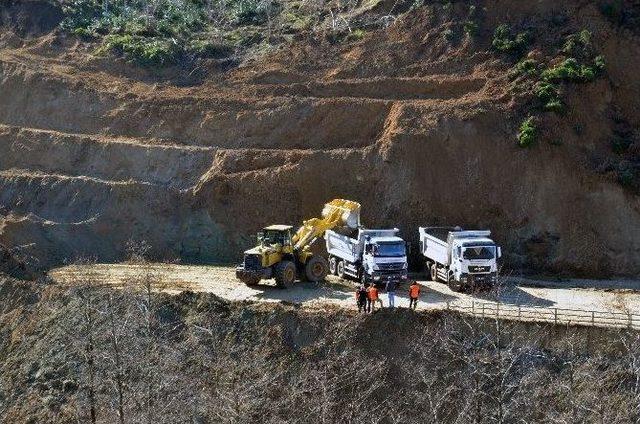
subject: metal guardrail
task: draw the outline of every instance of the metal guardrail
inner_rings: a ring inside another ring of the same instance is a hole
[[[484,318],[495,318],[534,322],[542,322],[566,325],[577,325],[614,328],[623,328],[635,330],[640,330],[640,315],[630,313],[572,309],[510,305],[502,303],[478,302],[472,301],[470,305],[447,301],[446,306],[447,310],[456,311]]]

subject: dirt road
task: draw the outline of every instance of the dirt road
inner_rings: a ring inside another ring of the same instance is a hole
[[[223,266],[203,266],[160,264],[137,265],[123,264],[98,264],[83,266],[69,266],[52,270],[49,275],[56,281],[65,284],[77,284],[85,281],[120,286],[139,283],[140,279],[147,275],[157,282],[158,288],[171,293],[187,290],[212,293],[232,301],[290,302],[309,307],[322,307],[330,305],[354,309],[354,283],[333,277],[323,284],[299,283],[292,289],[285,290],[277,288],[271,280],[254,287],[248,287],[235,279],[233,267]],[[418,309],[470,308],[485,304],[489,308],[497,303],[513,308],[541,311],[557,309],[599,311],[605,313],[620,314],[622,322],[626,322],[624,315],[637,314],[640,326],[640,292],[631,289],[638,286],[638,282],[626,281],[610,282],[590,280],[576,280],[575,285],[588,288],[559,288],[560,283],[536,280],[520,280],[512,279],[500,289],[490,293],[461,294],[453,292],[444,284],[427,281],[418,281],[423,285],[422,297]],[[396,306],[408,307],[407,289],[403,288],[397,292]],[[383,303],[387,306],[387,294],[382,294]],[[572,285],[571,281],[562,284]],[[534,319],[542,317],[537,315]]]

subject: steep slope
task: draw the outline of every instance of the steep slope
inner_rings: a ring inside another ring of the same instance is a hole
[[[343,196],[361,201],[367,224],[399,226],[407,238],[414,241],[418,224],[451,224],[490,227],[504,247],[507,265],[517,269],[544,269],[594,275],[640,273],[640,208],[633,173],[627,188],[618,182],[619,167],[633,171],[634,153],[615,154],[610,146],[620,127],[634,137],[640,117],[640,89],[631,70],[640,65],[640,45],[637,33],[606,18],[593,1],[529,2],[479,2],[478,35],[447,38],[449,28],[458,31],[469,5],[456,1],[452,12],[444,15],[441,4],[428,4],[399,15],[389,27],[369,32],[362,40],[333,44],[310,36],[225,71],[203,64],[208,77],[194,84],[178,84],[186,70],[177,68],[158,75],[121,62],[92,56],[92,46],[56,32],[29,38],[6,31],[0,52],[0,243],[29,246],[43,267],[90,255],[109,262],[122,258],[128,240],[148,240],[155,258],[201,262],[235,260],[259,227],[272,222],[296,223],[315,214],[327,199]],[[530,57],[551,57],[566,36],[588,27],[595,48],[607,58],[607,75],[588,84],[572,85],[566,96],[567,112],[540,114],[540,140],[527,150],[517,146],[515,135],[521,121],[531,110],[531,94],[520,90],[510,74],[515,61],[491,50],[493,29],[505,22],[534,33]],[[384,14],[389,7],[383,3],[371,13]]]

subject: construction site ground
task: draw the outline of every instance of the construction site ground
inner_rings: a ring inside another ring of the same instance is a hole
[[[328,281],[321,283],[300,282],[290,289],[277,288],[273,280],[267,280],[250,288],[236,279],[233,266],[202,266],[155,263],[151,264],[122,264],[73,265],[55,269],[49,273],[55,282],[67,285],[76,285],[87,283],[133,288],[145,281],[152,281],[157,289],[176,294],[183,291],[208,292],[230,301],[285,302],[312,308],[321,308],[329,306],[355,309],[354,290],[355,282],[329,276]],[[626,322],[624,315],[631,316],[640,313],[640,281],[628,280],[577,280],[555,281],[548,279],[530,279],[511,277],[505,278],[497,289],[465,293],[452,292],[445,284],[425,280],[423,275],[415,274],[416,278],[423,287],[418,310],[435,310],[450,307],[460,310],[470,310],[484,304],[494,311],[491,306],[498,304],[512,308],[538,308],[542,311],[552,309],[586,311],[596,311],[620,316],[620,322]],[[401,287],[396,294],[396,307],[408,307],[407,287]],[[544,314],[537,316],[527,316],[532,320],[544,320]],[[384,306],[388,306],[388,296],[383,292],[382,299]]]

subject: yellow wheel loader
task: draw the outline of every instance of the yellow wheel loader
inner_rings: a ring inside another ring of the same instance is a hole
[[[360,204],[349,200],[335,199],[325,204],[320,218],[313,218],[305,221],[294,233],[292,225],[272,225],[264,228],[258,235],[258,246],[244,252],[243,264],[236,268],[236,277],[248,285],[256,285],[263,279],[274,278],[279,287],[290,287],[297,279],[316,282],[324,279],[328,273],[328,264],[325,258],[312,252],[311,245],[328,230],[344,227],[354,229],[359,227],[360,221]]]

